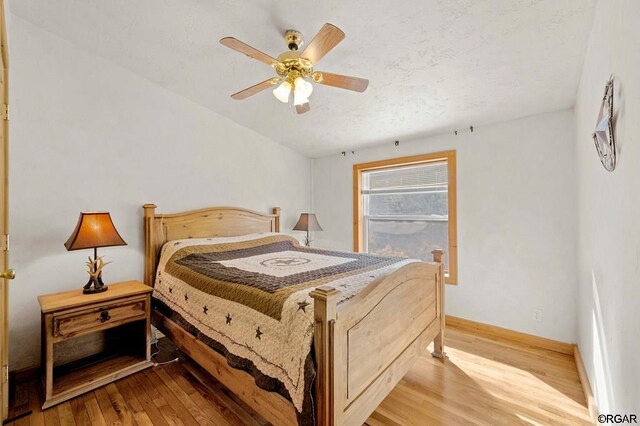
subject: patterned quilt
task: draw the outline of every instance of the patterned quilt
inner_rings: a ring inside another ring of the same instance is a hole
[[[278,390],[292,401],[298,413],[313,413],[310,389],[314,374],[311,358],[311,349],[313,336],[313,300],[308,293],[320,285],[328,285],[341,291],[340,303],[352,298],[377,277],[416,260],[354,253],[328,251],[301,246],[294,238],[281,234],[267,233],[224,238],[178,240],[166,243],[161,252],[153,295],[160,305],[170,311],[172,318],[226,356],[230,364],[253,373],[258,385],[269,390]]]

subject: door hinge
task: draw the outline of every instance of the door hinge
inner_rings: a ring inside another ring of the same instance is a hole
[[[2,368],[2,383],[7,383],[9,379],[9,369],[8,365],[4,365]]]
[[[4,120],[9,120],[9,108],[8,104],[3,104],[1,113],[3,121]]]
[[[9,251],[9,235],[7,234],[0,236],[0,249],[3,251]]]

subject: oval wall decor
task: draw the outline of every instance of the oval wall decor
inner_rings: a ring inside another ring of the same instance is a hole
[[[608,81],[607,81],[595,130],[593,134],[593,138],[601,163],[607,171],[611,172],[615,169],[617,161],[617,153],[615,139],[613,117],[614,87],[614,79],[613,74]]]

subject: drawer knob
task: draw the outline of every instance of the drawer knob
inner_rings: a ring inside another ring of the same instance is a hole
[[[111,318],[108,311],[104,310],[106,311],[102,311],[100,315],[100,321],[104,323],[105,322],[111,319]]]

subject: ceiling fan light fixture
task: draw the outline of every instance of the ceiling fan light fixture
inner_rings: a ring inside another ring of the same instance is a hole
[[[308,97],[304,94],[297,90],[294,90],[294,106],[302,105],[309,102],[309,101]]]
[[[291,83],[287,82],[289,81],[284,81],[277,87],[273,90],[273,93],[276,98],[280,101],[284,103],[288,103],[292,87]]]
[[[301,77],[297,77],[294,81],[294,106],[302,105],[309,102],[309,97],[313,91],[313,85]]]
[[[294,93],[296,92],[300,92],[300,94],[306,97],[310,96],[313,90],[313,85],[305,80],[301,77],[297,77],[294,81]]]

